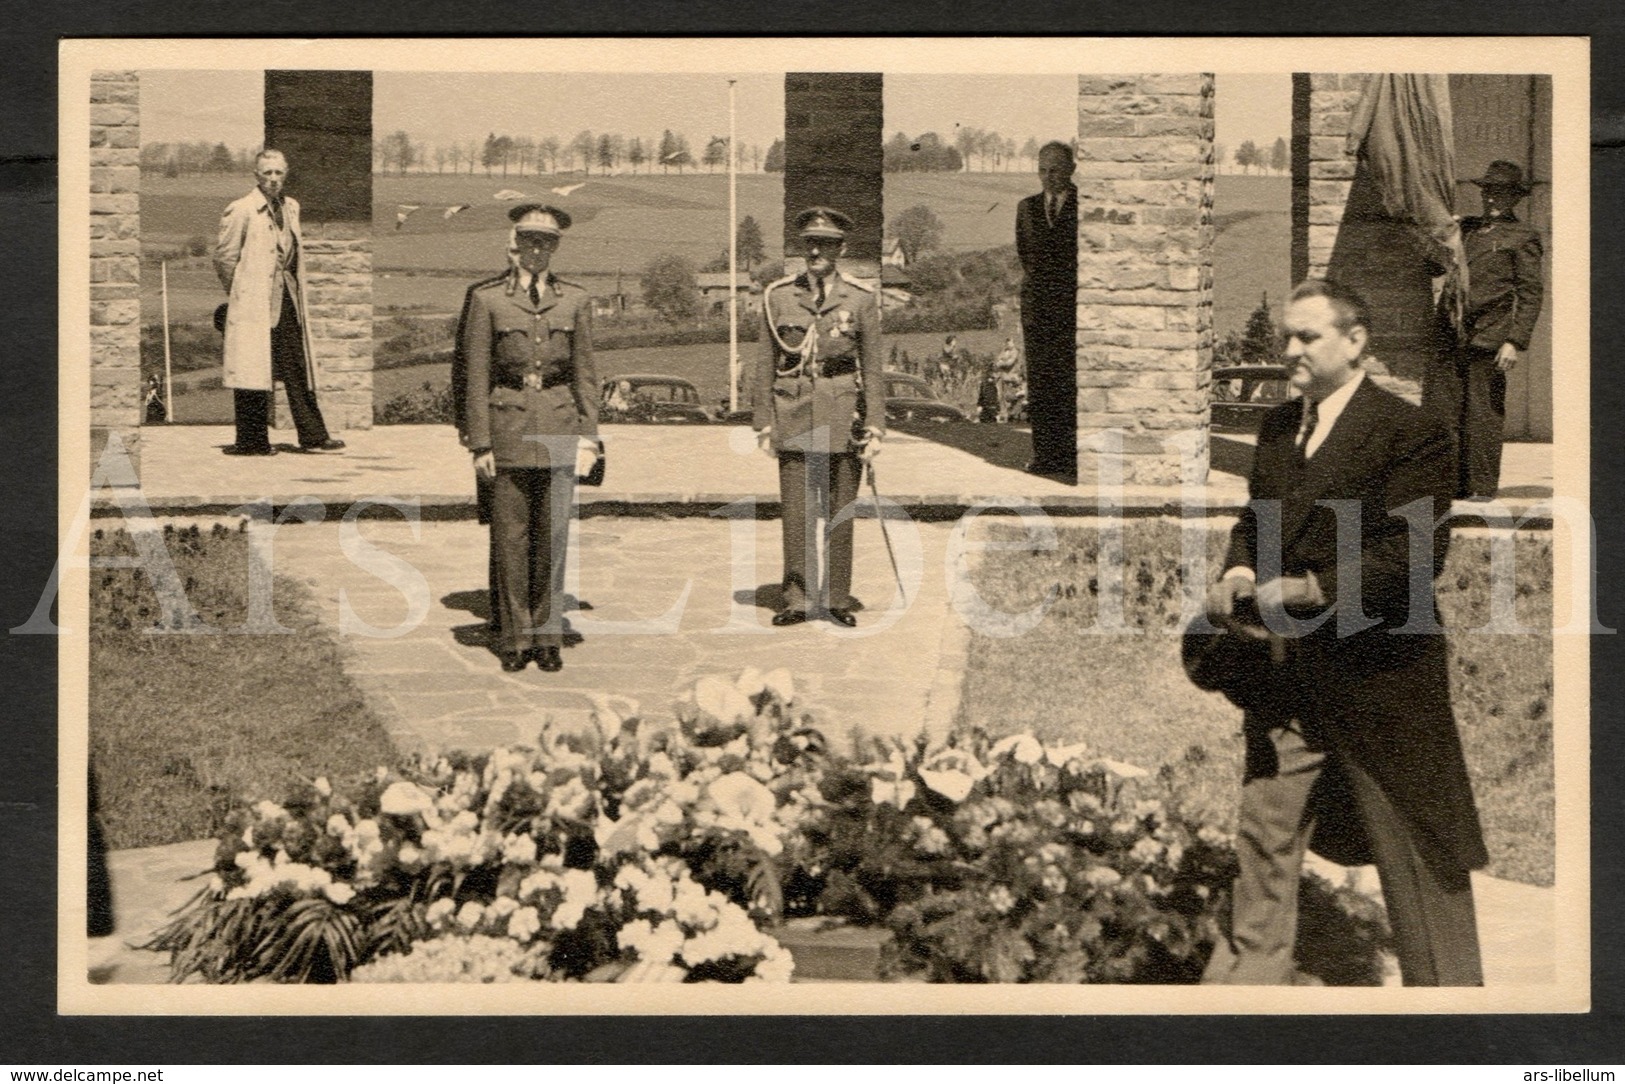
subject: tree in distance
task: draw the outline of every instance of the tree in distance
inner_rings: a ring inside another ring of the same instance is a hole
[[[764,172],[772,172],[782,173],[785,169],[785,143],[783,139],[776,139],[770,146],[766,154],[762,168]]]
[[[708,140],[702,160],[714,173],[717,167],[726,163],[728,141],[725,137],[713,136]]]
[[[912,265],[920,255],[938,249],[944,230],[941,220],[926,205],[915,205],[894,216],[887,228],[889,233],[897,239],[907,262]]]
[[[1276,172],[1283,172],[1288,168],[1289,162],[1288,146],[1284,137],[1278,137],[1271,148],[1269,159],[1269,167]]]
[[[1246,173],[1250,173],[1253,166],[1263,164],[1263,159],[1260,151],[1252,140],[1245,140],[1237,148],[1235,154],[1235,161],[1237,165],[1241,166]]]
[[[765,246],[761,228],[753,216],[747,215],[739,222],[736,243],[738,259],[742,261],[747,272],[765,257]]]
[[[1279,353],[1278,332],[1265,292],[1256,309],[1251,313],[1244,329],[1240,351],[1243,362],[1250,364],[1266,364],[1275,361]]]
[[[683,256],[669,253],[655,257],[645,268],[640,278],[643,301],[670,323],[678,323],[695,318],[699,310],[699,294],[695,270],[691,262]]]

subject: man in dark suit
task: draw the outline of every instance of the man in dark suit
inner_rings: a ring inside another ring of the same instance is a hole
[[[783,534],[783,602],[773,619],[774,626],[795,625],[815,614],[843,627],[854,627],[856,603],[850,595],[853,531],[850,505],[856,500],[863,464],[878,454],[885,424],[883,363],[877,302],[869,290],[837,269],[851,222],[844,214],[824,206],[802,211],[795,223],[806,250],[807,271],[772,282],[763,294],[764,321],[753,384],[753,423],[762,449],[778,458]],[[818,569],[816,523],[825,522],[825,569]]]
[[[492,480],[491,505],[499,610],[498,651],[504,671],[519,671],[533,659],[544,672],[562,669],[564,565],[575,478],[588,473],[596,461],[599,394],[592,356],[590,298],[584,289],[549,272],[551,257],[571,219],[562,209],[527,203],[509,212],[515,224],[510,244],[518,259],[508,274],[474,288],[469,296],[464,330],[467,441],[478,474]]]
[[[1513,209],[1529,192],[1519,165],[1504,160],[1491,163],[1484,176],[1473,181],[1480,187],[1484,214],[1462,220],[1461,226],[1468,270],[1468,292],[1460,338],[1449,332],[1424,376],[1424,406],[1442,413],[1457,432],[1459,458],[1457,496],[1474,500],[1491,500],[1498,490],[1505,415],[1507,376],[1526,350],[1544,301],[1543,247],[1539,232],[1517,219]]]
[[[1239,984],[1284,984],[1292,982],[1299,877],[1305,847],[1345,864],[1376,863],[1406,985],[1481,985],[1482,977],[1469,872],[1488,861],[1450,702],[1446,646],[1434,605],[1433,580],[1443,567],[1450,531],[1435,528],[1449,508],[1453,484],[1450,436],[1438,418],[1377,387],[1361,369],[1371,318],[1361,298],[1333,282],[1311,279],[1295,289],[1283,319],[1293,383],[1303,394],[1271,410],[1262,424],[1250,481],[1250,504],[1233,531],[1225,576],[1209,591],[1208,610],[1218,621],[1251,604],[1289,647],[1285,669],[1245,714],[1246,768],[1236,843],[1239,863],[1230,940],[1217,946],[1204,981]]]
[[[1030,473],[1076,480],[1076,315],[1078,203],[1076,187],[1071,180],[1075,168],[1073,151],[1066,143],[1049,142],[1039,152],[1039,173],[1044,190],[1019,202],[1016,220],[1016,244],[1024,275],[1021,291],[1021,320],[1027,364],[1028,412],[1031,428],[1032,459],[1027,468]]]

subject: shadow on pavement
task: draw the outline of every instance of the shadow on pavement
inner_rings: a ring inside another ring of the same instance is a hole
[[[943,423],[918,423],[895,427],[897,431],[945,445],[978,457],[992,465],[1021,472],[1031,457],[1030,435],[1026,426],[994,423],[947,422]]]

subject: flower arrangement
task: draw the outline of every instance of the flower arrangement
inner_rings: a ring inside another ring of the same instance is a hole
[[[170,952],[174,981],[789,981],[794,964],[772,933],[786,917],[821,916],[882,926],[894,933],[887,971],[943,981],[1147,982],[1195,980],[1211,945],[1234,866],[1228,837],[1183,819],[1158,782],[1139,768],[1089,756],[1083,746],[1047,747],[1026,733],[995,741],[978,732],[958,732],[945,742],[870,740],[854,755],[835,754],[797,702],[789,673],[748,670],[735,681],[702,677],[671,722],[599,716],[583,729],[544,725],[535,746],[414,761],[338,788],[319,778],[278,804],[266,800],[233,813],[204,887],[148,946]],[[1383,939],[1368,919],[1366,930],[1345,940],[1374,955]]]

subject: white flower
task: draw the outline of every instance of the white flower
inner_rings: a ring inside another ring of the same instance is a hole
[[[1145,777],[1149,774],[1147,770],[1135,765],[1106,758],[1100,758],[1094,763],[1119,778],[1128,779]]]
[[[338,813],[334,813],[329,818],[326,824],[326,829],[329,834],[343,838],[351,832],[352,828],[346,817]]]
[[[711,782],[705,794],[720,814],[747,822],[764,823],[772,818],[776,802],[775,795],[760,782],[743,772],[732,772]]]
[[[559,930],[572,930],[577,926],[597,897],[597,883],[592,871],[570,869],[564,871],[560,878],[564,898],[551,916],[550,925]]]
[[[997,884],[989,891],[988,900],[996,913],[1002,915],[1007,913],[1015,904],[1015,898],[1008,888],[1002,884]]]
[[[1115,870],[1105,866],[1098,866],[1090,869],[1085,873],[1084,878],[1090,885],[1096,888],[1109,888],[1121,882],[1122,878]]]
[[[262,800],[253,807],[255,814],[263,820],[277,820],[287,816],[286,810],[281,806],[268,800]]]
[[[781,667],[773,670],[764,675],[762,679],[762,685],[764,689],[775,694],[782,701],[786,703],[794,702],[795,696],[795,688],[793,678],[789,670]]]
[[[638,959],[658,963],[669,963],[681,948],[684,940],[681,930],[675,922],[664,922],[656,924],[644,919],[635,919],[622,927],[618,935],[618,940],[621,946],[634,952]]]
[[[466,929],[473,929],[478,926],[485,913],[485,906],[475,901],[468,901],[457,911],[456,918],[457,924]]]
[[[342,882],[332,882],[322,886],[323,893],[334,903],[342,906],[349,903],[355,897],[355,890],[350,886]]]
[[[1053,765],[1057,767],[1064,767],[1070,762],[1082,757],[1087,751],[1088,747],[1084,741],[1069,745],[1047,747],[1045,751],[1045,757]]]
[[[740,693],[747,697],[753,697],[760,693],[764,687],[763,673],[756,667],[747,667],[740,675],[734,685]]]
[[[537,851],[534,838],[528,835],[510,835],[503,839],[502,856],[504,863],[519,864],[529,864],[535,861]]]
[[[788,983],[792,980],[794,962],[791,954],[774,940],[764,934],[763,939],[765,950],[755,969],[755,977],[765,982],[780,983]]]
[[[568,781],[552,790],[548,797],[547,810],[549,814],[575,820],[584,820],[592,810],[594,804],[593,795],[578,777],[571,777]]]
[[[1036,764],[1044,757],[1045,749],[1031,734],[1023,733],[1004,738],[993,745],[990,751],[990,757],[997,758],[1008,754],[1019,763],[1026,765]]]
[[[441,897],[429,905],[425,913],[425,921],[431,925],[437,925],[452,915],[455,910],[455,902],[449,897]]]
[[[499,919],[507,916],[515,912],[519,906],[516,900],[507,896],[498,896],[488,908],[488,912],[491,917]]]
[[[415,784],[404,781],[399,781],[390,785],[384,792],[380,799],[380,808],[383,813],[395,816],[408,816],[425,814],[434,809],[435,800],[433,795]]]
[[[509,917],[506,931],[509,937],[521,942],[526,942],[534,938],[542,927],[541,917],[534,907],[527,906],[516,909]]]
[[[694,690],[694,703],[701,712],[723,723],[747,721],[754,716],[754,709],[747,698],[733,685],[713,676],[706,676],[699,679]]]
[[[644,852],[656,850],[660,844],[655,818],[637,813],[630,813],[615,821],[602,816],[594,830],[595,840],[606,858],[625,853]]]
[[[967,773],[957,770],[933,771],[922,767],[919,772],[922,782],[933,791],[955,802],[963,801],[969,795],[975,784],[975,780]]]
[[[332,788],[329,780],[324,775],[316,778],[313,785],[318,794],[325,798],[332,796]]]
[[[1163,845],[1153,838],[1147,837],[1137,841],[1130,850],[1130,857],[1142,865],[1153,863],[1163,856],[1164,849]]]

